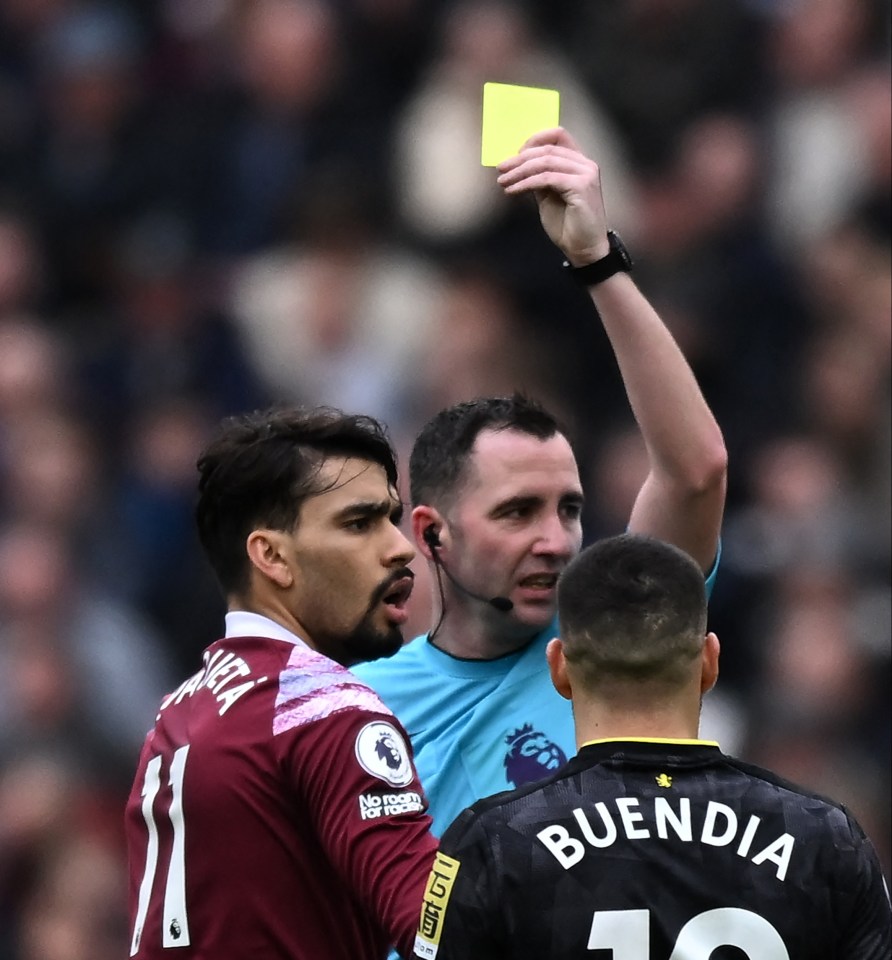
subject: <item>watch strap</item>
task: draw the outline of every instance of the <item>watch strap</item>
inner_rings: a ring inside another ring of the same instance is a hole
[[[592,263],[576,267],[565,261],[564,266],[576,282],[588,287],[598,284],[619,272],[631,272],[632,262],[621,240],[614,231],[608,231],[608,239],[610,243],[610,250],[607,255]]]

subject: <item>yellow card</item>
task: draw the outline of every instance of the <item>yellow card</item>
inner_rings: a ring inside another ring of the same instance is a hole
[[[495,166],[507,158],[516,154],[523,144],[534,132],[559,126],[559,92],[555,90],[488,82],[483,86],[483,110],[481,163],[485,166]]]

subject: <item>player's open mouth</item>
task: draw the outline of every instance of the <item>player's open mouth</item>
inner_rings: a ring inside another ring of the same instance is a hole
[[[410,577],[404,577],[394,583],[381,600],[387,608],[391,620],[398,624],[404,623],[408,617],[407,603],[414,587],[414,580]]]

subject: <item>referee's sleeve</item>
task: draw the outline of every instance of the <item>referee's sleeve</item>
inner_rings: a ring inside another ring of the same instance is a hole
[[[510,960],[502,934],[503,920],[498,905],[500,901],[500,880],[493,868],[492,852],[485,832],[473,810],[463,812],[444,834],[425,892],[413,957],[425,960]]]

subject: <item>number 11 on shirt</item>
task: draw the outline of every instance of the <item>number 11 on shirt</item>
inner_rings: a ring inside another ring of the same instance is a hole
[[[185,898],[185,826],[183,806],[183,784],[189,744],[175,750],[169,769],[168,784],[171,789],[171,802],[166,815],[171,825],[172,845],[164,892],[161,935],[163,948],[182,947],[190,944],[187,910]],[[159,855],[159,834],[154,811],[154,804],[161,786],[163,757],[155,756],[147,764],[141,795],[143,799],[142,810],[148,833],[145,870],[140,884],[137,909],[130,951],[131,958],[138,953],[155,879]]]

